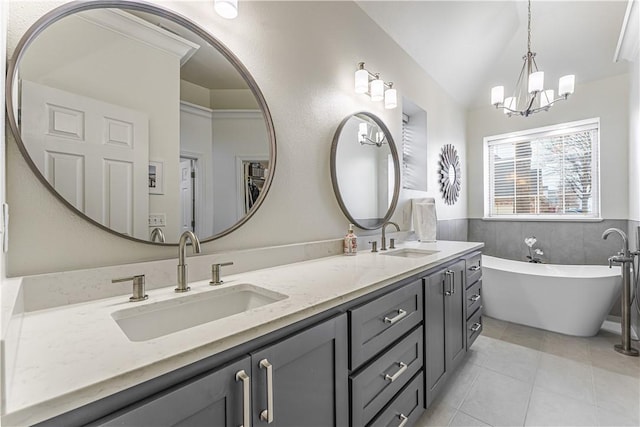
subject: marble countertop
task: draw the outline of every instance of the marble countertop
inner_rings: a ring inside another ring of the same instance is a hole
[[[389,256],[382,253],[360,252],[355,256],[332,256],[236,274],[224,275],[224,284],[212,289],[207,280],[191,283],[191,291],[186,294],[175,294],[174,285],[147,291],[150,299],[135,304],[139,306],[209,292],[238,284],[250,284],[289,296],[282,300],[238,314],[146,341],[131,342],[113,319],[112,313],[134,305],[123,295],[22,313],[11,322],[19,322],[19,328],[14,327],[17,345],[11,371],[6,373],[3,401],[2,425],[21,425],[37,423],[197,361],[347,302],[426,269],[456,258],[461,254],[482,248],[482,243],[441,241],[434,243],[407,242],[400,246],[440,251],[433,255],[415,258]],[[16,303],[20,289],[11,294]],[[8,309],[3,299],[3,320]]]

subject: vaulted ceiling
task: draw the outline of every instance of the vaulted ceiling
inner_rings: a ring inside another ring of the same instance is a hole
[[[420,1],[356,1],[360,7],[459,103],[470,108],[489,104],[490,88],[496,85],[505,85],[505,93],[512,91],[517,79],[527,47],[527,2],[522,0],[485,1],[424,0]],[[532,13],[532,51],[537,53],[536,60],[540,69],[545,72],[545,88],[557,89],[557,79],[564,74],[576,74],[576,85],[628,72],[628,63],[613,61],[627,6],[627,0],[573,1],[545,0],[533,0],[531,5]]]

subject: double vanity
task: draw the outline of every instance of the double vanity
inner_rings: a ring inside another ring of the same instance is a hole
[[[378,253],[360,252],[356,257],[332,256],[313,258],[313,245],[338,248],[338,241],[226,253],[224,259],[237,261],[223,276],[223,284],[211,287],[208,279],[190,282],[191,292],[175,293],[175,259],[10,280],[3,289],[3,308],[4,380],[3,424],[104,425],[174,424],[203,417],[213,425],[288,425],[392,425],[410,425],[437,394],[481,328],[479,305],[466,304],[477,292],[480,243],[442,241],[434,243],[405,242],[396,249]],[[129,302],[130,293],[93,300],[109,277],[135,272],[148,273],[147,301]],[[250,258],[296,250],[308,253],[308,260],[238,273]],[[220,255],[188,257],[194,278],[202,278],[207,266],[221,259]]]
[[[188,232],[195,253],[201,252],[197,233],[203,244],[234,232],[251,218],[267,195],[276,167],[275,129],[267,104],[252,75],[233,53],[199,24],[164,7],[127,0],[69,2],[46,13],[23,35],[7,68],[7,119],[17,145],[38,180],[74,214],[98,228],[142,246],[139,259],[155,259],[169,252],[145,252],[149,245],[178,245],[180,258],[8,279],[2,285],[2,406],[2,425],[174,425],[257,426],[264,424],[298,426],[410,426],[434,400],[482,329],[480,243],[439,241],[434,243],[407,241],[385,251],[385,227],[393,215],[401,197],[400,156],[390,131],[382,120],[368,111],[350,114],[338,125],[331,148],[331,177],[338,204],[348,221],[363,230],[383,229],[380,252],[361,251],[355,256],[342,256],[342,239],[220,253],[185,257]],[[221,76],[224,70],[242,81],[242,103],[225,101],[223,86],[195,78],[202,75]],[[54,247],[64,253],[75,234],[69,233]],[[198,70],[199,56],[221,58]],[[153,78],[149,79],[150,58],[158,56]],[[232,182],[236,187],[218,189],[213,183]],[[57,62],[76,57],[75,68]],[[180,88],[174,91],[157,91],[157,87]],[[205,149],[193,145],[204,140]]]

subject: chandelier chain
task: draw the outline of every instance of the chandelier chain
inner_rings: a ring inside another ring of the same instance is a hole
[[[528,37],[527,45],[528,53],[532,52],[531,51],[531,1],[529,0],[528,3],[528,33],[527,37]]]

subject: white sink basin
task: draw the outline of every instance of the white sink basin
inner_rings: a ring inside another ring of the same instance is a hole
[[[239,284],[209,291],[168,300],[125,309],[114,312],[112,316],[118,325],[130,340],[135,342],[144,341],[162,336],[241,313],[287,298],[285,295],[249,284]]]
[[[383,255],[402,257],[409,258],[417,258],[432,255],[437,253],[440,251],[432,250],[421,249],[411,248],[404,248],[387,252],[383,252]]]

